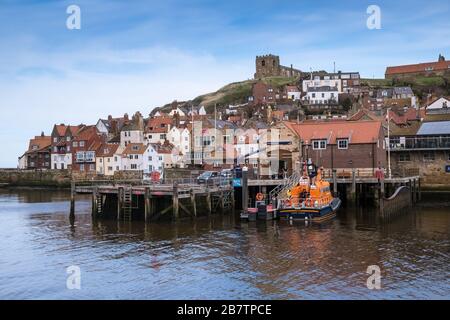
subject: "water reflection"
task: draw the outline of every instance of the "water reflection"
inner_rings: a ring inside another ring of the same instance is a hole
[[[370,298],[450,298],[449,269],[449,238],[450,218],[448,208],[439,206],[418,208],[388,223],[380,223],[373,212],[359,208],[347,208],[340,211],[337,219],[319,225],[285,221],[274,221],[246,223],[230,215],[220,215],[171,223],[120,222],[111,220],[92,220],[90,213],[90,197],[79,198],[75,220],[69,219],[69,193],[62,191],[1,190],[0,195],[0,225],[2,237],[0,256],[0,298],[49,298],[70,299],[87,298],[108,299],[112,298],[191,299],[227,299]],[[65,267],[78,264],[83,272],[83,289],[77,292],[65,289]],[[383,271],[382,290],[373,292],[366,287],[366,270],[369,265],[379,265]]]

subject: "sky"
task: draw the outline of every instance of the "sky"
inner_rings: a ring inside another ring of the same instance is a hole
[[[260,0],[187,0],[133,1],[105,0],[90,1],[22,0],[0,0],[0,107],[2,123],[0,127],[0,144],[4,151],[0,157],[0,167],[17,168],[17,159],[27,149],[29,139],[43,131],[49,135],[55,123],[76,124],[95,124],[98,119],[140,111],[147,116],[153,108],[177,100],[182,101],[216,90],[228,83],[253,78],[255,56],[271,53],[279,55],[282,64],[306,71],[311,69],[333,71],[333,62],[339,71],[360,71],[362,78],[383,77],[386,66],[393,65],[435,61],[440,53],[450,58],[450,1],[384,1]],[[378,5],[381,11],[381,29],[369,29],[366,23],[369,16],[367,9],[369,5]],[[70,5],[77,5],[81,10],[80,29],[69,30],[65,25],[70,15],[66,11]]]

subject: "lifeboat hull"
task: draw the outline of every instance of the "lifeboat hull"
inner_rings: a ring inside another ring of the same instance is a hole
[[[308,220],[318,222],[325,221],[334,218],[341,204],[341,200],[335,197],[329,205],[321,208],[310,208],[306,207],[300,208],[282,208],[277,210],[277,216],[280,218],[300,220]]]

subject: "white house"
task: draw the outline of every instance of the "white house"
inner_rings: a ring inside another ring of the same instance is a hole
[[[23,155],[18,158],[18,169],[26,169],[27,167],[27,160],[28,158],[26,153],[23,154]]]
[[[134,124],[130,124],[125,126],[124,126],[120,133],[120,145],[123,147],[127,147],[129,143],[130,144],[136,144],[143,143],[144,141],[144,133],[141,129],[136,126],[132,125]]]
[[[300,100],[301,98],[301,93],[300,89],[296,86],[286,86],[285,90],[286,92],[287,98],[291,100]]]
[[[121,166],[121,170],[141,171],[145,170],[144,158],[147,148],[146,144],[140,143],[129,143],[122,153]]]
[[[426,114],[431,114],[450,113],[450,100],[444,97],[442,97],[429,104],[426,108]]]
[[[111,144],[103,143],[96,151],[96,170],[99,175],[113,176],[115,172],[120,170],[121,166],[121,156],[117,154],[117,151],[120,145],[116,144]]]
[[[203,116],[207,114],[206,110],[204,106],[196,106],[198,107],[193,107],[188,109],[188,116],[197,115]]]
[[[305,96],[302,98],[307,101],[311,104],[337,104],[338,100],[339,90],[337,87],[322,86],[324,87],[308,87],[308,90]]]
[[[184,167],[182,156],[177,148],[172,144],[166,141],[164,144],[156,143],[149,144],[147,149],[144,155],[144,173],[149,174],[153,172],[158,172],[162,178],[164,175],[164,169],[168,168],[177,167]]]
[[[171,128],[167,135],[167,140],[172,144],[178,147],[180,152],[184,155],[189,154],[191,149],[191,136],[190,131],[186,128],[179,127],[175,127]]]
[[[178,107],[174,108],[169,112],[169,114],[172,118],[176,112],[179,116],[183,117],[187,116],[188,112],[185,109]]]
[[[173,121],[173,117],[164,116],[159,117],[154,117],[149,119],[146,125],[145,129],[144,140],[146,144],[155,143],[164,143],[167,138],[167,135],[171,128]]]
[[[313,80],[303,80],[302,84],[302,88],[303,92],[309,92],[311,88],[326,87],[334,87],[337,89],[338,93],[342,93],[342,82],[340,79],[336,79],[322,78],[318,76],[314,76]]]

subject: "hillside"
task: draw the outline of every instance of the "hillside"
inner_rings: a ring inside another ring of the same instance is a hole
[[[433,93],[438,96],[443,95],[450,95],[450,74],[445,76],[416,76],[400,80],[384,79],[361,79],[361,86],[368,86],[372,88],[387,88],[397,86],[410,86],[416,95],[420,98],[426,97],[427,93]]]
[[[195,105],[193,106],[201,105],[205,106],[206,110],[209,112],[213,111],[214,105],[217,105],[218,110],[230,104],[238,104],[247,102],[252,93],[252,85],[258,81],[254,79],[231,83],[214,92],[199,96],[192,100],[183,103]],[[269,77],[267,78],[263,78],[262,81],[275,87],[282,87],[286,85],[298,83],[299,78],[273,77]],[[171,109],[171,103],[157,109],[166,112]]]

